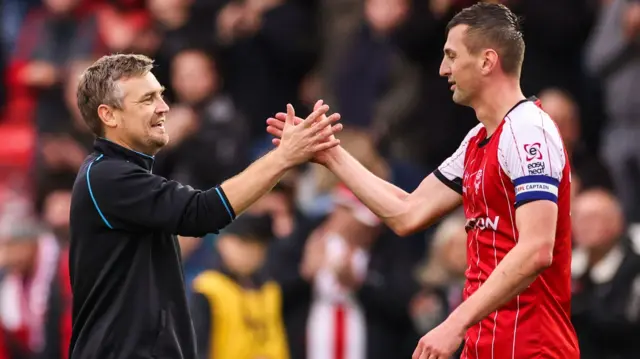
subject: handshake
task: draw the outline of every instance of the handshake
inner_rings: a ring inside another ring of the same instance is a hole
[[[342,124],[336,123],[340,118],[339,114],[335,113],[327,117],[329,106],[324,104],[321,99],[315,103],[313,112],[305,119],[296,117],[293,105],[287,104],[287,113],[279,113],[267,120],[267,132],[275,137],[272,141],[277,147],[276,151],[284,161],[286,167],[292,167],[310,160],[320,164],[326,165],[331,158],[331,150],[341,143],[334,135],[343,129]]]

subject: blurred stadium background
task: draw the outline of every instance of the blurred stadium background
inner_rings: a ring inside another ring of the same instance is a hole
[[[168,124],[172,143],[155,158],[154,173],[200,188],[211,187],[243,169],[248,163],[271,148],[264,121],[290,102],[304,115],[318,98],[343,115],[342,143],[373,172],[409,191],[454,150],[476,120],[473,111],[454,105],[446,81],[438,76],[447,21],[460,9],[475,2],[466,0],[5,0],[1,3],[0,103],[0,359],[66,358],[71,324],[70,293],[66,255],[70,191],[78,167],[91,149],[93,139],[75,107],[75,88],[80,71],[102,55],[117,52],[140,52],[156,59],[155,75],[167,88],[166,97],[172,107]],[[274,359],[376,359],[409,358],[420,335],[436,325],[459,303],[465,267],[464,219],[456,212],[431,229],[400,240],[386,228],[322,167],[306,165],[291,171],[283,182],[249,211],[256,218],[267,215],[270,226],[252,220],[226,236],[260,238],[264,246],[234,245],[219,238],[180,238],[188,284],[202,273],[241,258],[277,283],[284,305],[275,320],[284,324],[285,349]],[[572,161],[574,244],[573,321],[579,336],[582,358],[640,359],[640,137],[640,1],[632,0],[501,0],[522,18],[527,48],[521,82],[526,95],[536,95],[559,127]]]

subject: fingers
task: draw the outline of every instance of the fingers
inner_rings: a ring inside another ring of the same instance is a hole
[[[327,117],[320,121],[315,123],[313,126],[313,133],[317,133],[323,130],[328,126],[340,120],[341,117],[339,113],[335,113]]]
[[[315,110],[304,120],[305,128],[308,128],[315,123],[318,118],[323,115],[326,114],[329,109],[329,106],[325,105],[321,105],[317,110]]]
[[[272,139],[272,144],[277,147],[278,146],[280,145],[281,140],[277,138],[273,138],[275,139]]]
[[[274,127],[276,126],[269,125],[266,130],[267,130],[267,132],[275,137],[280,138],[282,137],[283,130],[280,128]]]
[[[285,113],[279,112],[281,113],[277,113],[274,117],[276,118],[271,118],[268,120],[272,120],[273,124],[282,128],[284,127],[284,123],[286,119],[287,114]],[[294,117],[294,123],[297,125],[304,121],[303,119],[298,117]]]
[[[315,104],[313,110],[314,108],[314,111],[319,109],[323,104],[323,100],[319,99],[321,100],[318,100]]]
[[[295,125],[294,123],[295,111],[292,105],[291,104],[287,104],[287,114],[285,118],[285,120],[286,124],[291,126]]]
[[[329,140],[325,142],[320,143],[314,146],[313,150],[315,151],[313,152],[318,152],[326,150],[337,146],[340,144],[340,140],[335,138]]]
[[[422,347],[422,341],[419,341],[412,355],[412,359],[420,359],[422,355],[423,350]]]

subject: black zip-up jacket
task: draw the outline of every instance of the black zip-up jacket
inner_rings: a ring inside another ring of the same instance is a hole
[[[207,191],[200,191],[152,174],[153,157],[127,149],[100,137],[95,143],[95,150],[82,165],[73,188],[71,214],[70,272],[73,293],[73,329],[70,350],[70,359],[124,358],[128,359],[147,358],[195,359],[196,355],[195,337],[186,298],[179,244],[175,235],[198,236],[216,232],[234,219],[235,214],[221,188],[215,187]]]

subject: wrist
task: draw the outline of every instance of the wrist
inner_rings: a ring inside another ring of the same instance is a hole
[[[327,159],[323,164],[327,169],[332,170],[338,166],[343,162],[344,157],[346,154],[345,150],[339,145],[327,151]]]
[[[285,150],[282,149],[282,147],[277,147],[272,153],[273,161],[273,165],[280,171],[285,172],[297,165],[290,157]]]
[[[473,324],[469,315],[464,312],[464,308],[463,303],[451,313],[446,321],[455,326],[460,328],[461,331],[465,331],[469,329]]]

